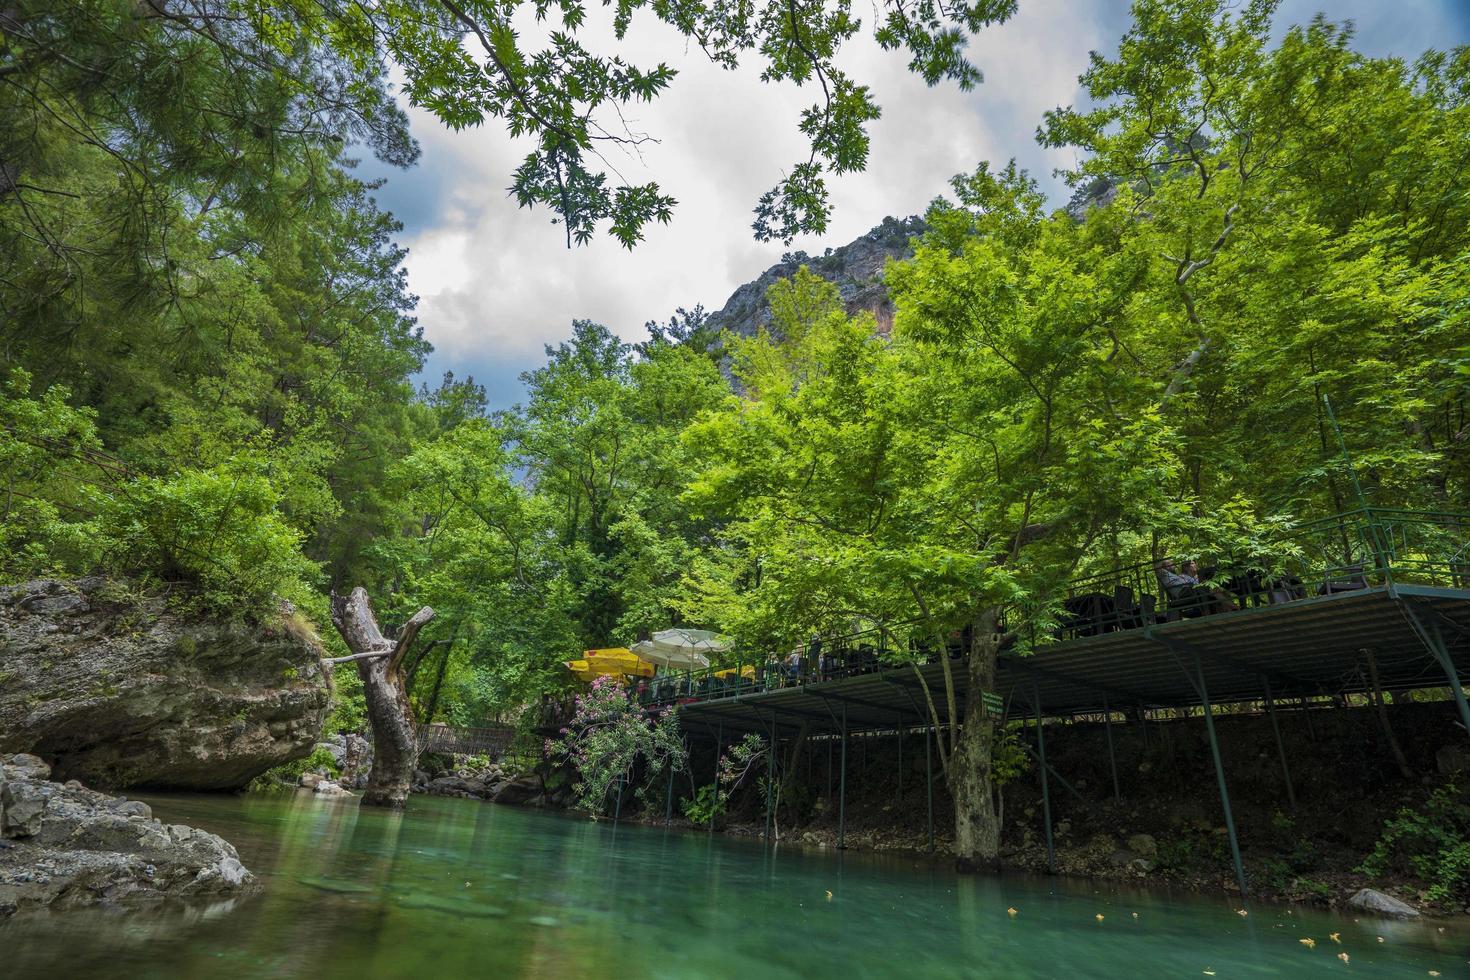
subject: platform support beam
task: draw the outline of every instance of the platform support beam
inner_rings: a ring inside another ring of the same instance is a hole
[[[1242,897],[1248,896],[1245,872],[1229,795],[1205,677],[1199,655],[1197,651],[1193,654],[1194,674],[1190,679],[1200,697],[1223,809],[1234,868]]]
[[[1296,810],[1296,800],[1293,783],[1275,708],[1272,690],[1269,678],[1264,678],[1264,685],[1265,703],[1272,727],[1275,739],[1284,779],[1290,808]]]
[[[1470,736],[1470,705],[1467,701],[1464,688],[1438,623],[1433,618],[1422,617],[1412,602],[1401,598],[1400,603],[1408,620],[1426,648],[1440,666],[1446,675],[1459,711],[1462,724]]]
[[[1052,874],[1056,873],[1049,785],[1049,768],[1046,761],[1045,739],[1043,728],[1042,709],[1038,687],[1033,681],[1033,699],[1034,703],[1043,797],[1043,813],[1047,851],[1048,872]]]
[[[932,853],[934,849],[933,792],[932,749],[931,734],[937,738],[937,730],[932,732],[926,730],[925,735],[926,763],[927,809],[928,850]]]
[[[1111,714],[1109,703],[1105,694],[1104,699],[1105,731],[1108,750],[1113,791],[1113,795],[1115,803],[1120,801],[1120,791],[1112,729]]]
[[[714,754],[712,787],[714,803],[716,810],[720,793],[719,782],[719,763],[722,746],[723,725],[721,721],[717,728]],[[712,838],[715,819],[715,815],[711,812],[708,827],[708,836]]]
[[[837,846],[838,850],[845,849],[845,795],[847,768],[848,733],[847,722],[847,710],[845,702],[842,707],[841,746],[841,766],[839,780],[840,785],[839,796],[839,825]]]
[[[770,841],[772,832],[774,789],[774,761],[777,748],[777,733],[775,723],[773,718],[767,753],[767,773],[765,790],[766,802],[766,820],[764,838],[766,842]]]

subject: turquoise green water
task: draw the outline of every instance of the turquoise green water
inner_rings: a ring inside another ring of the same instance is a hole
[[[910,860],[780,848],[683,832],[602,823],[469,801],[415,798],[406,814],[392,814],[298,796],[151,798],[157,816],[210,829],[229,838],[267,886],[262,896],[231,905],[139,913],[79,912],[0,922],[0,976],[35,977],[458,977],[843,977],[1182,977],[1425,976],[1470,977],[1470,935],[1463,931],[1262,906],[1242,918],[1228,900],[1112,889],[1055,879],[964,877]]]

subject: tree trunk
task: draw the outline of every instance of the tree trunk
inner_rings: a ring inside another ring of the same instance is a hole
[[[994,802],[992,759],[994,743],[994,720],[985,705],[982,693],[994,689],[1000,638],[997,632],[997,610],[990,608],[977,615],[968,661],[968,689],[965,701],[963,720],[949,774],[949,783],[954,803],[956,827],[955,840],[956,866],[962,872],[999,870],[1000,825]]]
[[[379,629],[365,590],[358,586],[348,597],[332,594],[332,621],[351,651],[364,687],[366,706],[374,744],[374,758],[361,805],[401,808],[405,805],[417,756],[416,728],[407,695],[403,661],[420,628],[434,616],[433,610],[425,606],[404,625],[396,642],[386,639]]]

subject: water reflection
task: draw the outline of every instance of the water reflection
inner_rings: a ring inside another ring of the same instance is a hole
[[[163,818],[207,827],[235,842],[246,864],[266,880],[265,895],[229,906],[76,913],[0,923],[8,975],[177,977],[202,975],[372,978],[474,975],[546,977],[897,977],[1086,977],[1135,975],[1143,968],[1163,976],[1308,976],[1344,968],[1336,954],[1347,951],[1358,976],[1470,975],[1466,933],[1427,925],[1353,920],[1309,911],[1261,908],[1242,918],[1228,901],[1099,887],[1050,879],[966,877],[909,859],[763,848],[756,842],[588,821],[467,801],[415,799],[408,813],[373,811],[303,796],[163,797],[149,801]]]

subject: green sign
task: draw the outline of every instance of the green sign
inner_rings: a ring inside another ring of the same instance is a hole
[[[981,692],[982,702],[988,711],[992,713],[999,713],[1003,711],[1003,703],[1001,698],[997,693],[991,692]]]

